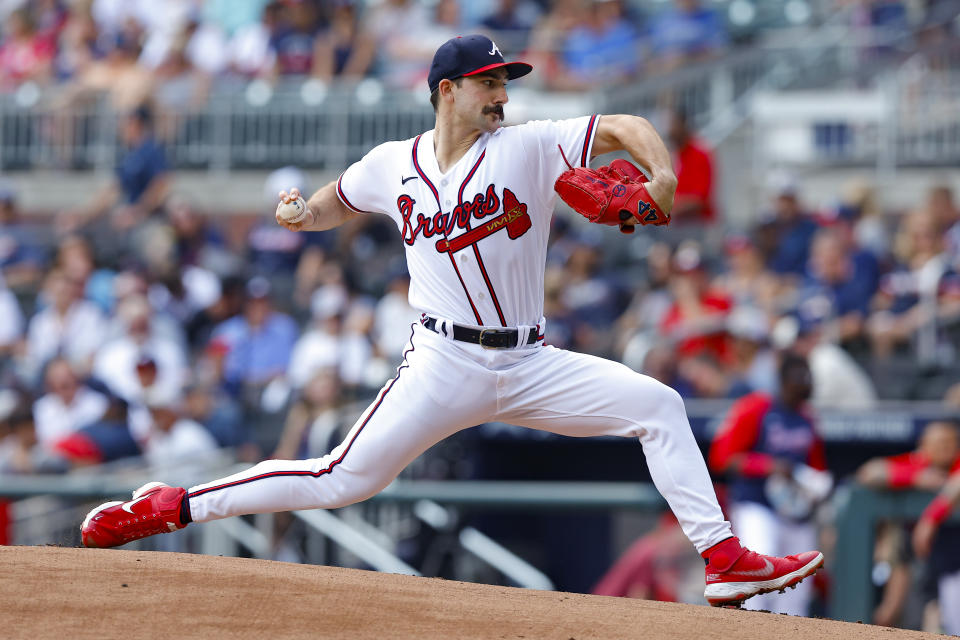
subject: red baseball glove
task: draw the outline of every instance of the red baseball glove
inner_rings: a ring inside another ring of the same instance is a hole
[[[562,173],[555,183],[555,191],[569,206],[592,222],[619,227],[622,233],[634,232],[634,224],[626,222],[634,218],[641,224],[665,225],[670,223],[670,216],[665,214],[651,197],[643,183],[647,181],[646,176],[635,166],[626,160],[618,159],[595,170],[588,168],[572,168]]]

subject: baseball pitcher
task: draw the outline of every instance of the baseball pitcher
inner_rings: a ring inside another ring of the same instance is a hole
[[[653,480],[706,563],[706,599],[715,606],[737,604],[754,595],[793,586],[823,565],[822,553],[811,551],[783,558],[760,555],[742,547],[722,513],[679,395],[674,390],[621,364],[544,345],[543,288],[548,232],[557,194],[591,221],[631,232],[636,224],[668,224],[676,183],[668,151],[653,127],[645,119],[628,115],[603,115],[502,127],[508,82],[530,73],[530,64],[505,61],[495,43],[483,35],[451,38],[436,51],[427,81],[436,113],[435,128],[412,139],[382,143],[305,201],[296,190],[280,193],[277,222],[294,231],[323,231],[366,215],[390,215],[402,234],[411,281],[409,302],[423,314],[412,327],[402,364],[338,447],[322,458],[295,461],[270,459],[233,476],[185,489],[152,482],[137,490],[129,502],[109,502],[91,511],[81,525],[84,545],[105,548],[200,522],[244,514],[347,506],[380,492],[417,456],[445,437],[482,422],[499,421],[570,436],[621,436],[640,440]],[[623,160],[595,170],[587,167],[593,156],[624,149],[644,171]]]

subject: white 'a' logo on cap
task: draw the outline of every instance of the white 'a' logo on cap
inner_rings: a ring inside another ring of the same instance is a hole
[[[495,42],[491,40],[492,48],[488,53],[490,54],[488,55],[500,55],[502,58],[502,54],[498,48]]]

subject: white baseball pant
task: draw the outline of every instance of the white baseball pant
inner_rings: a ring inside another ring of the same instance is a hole
[[[189,489],[189,504],[193,520],[199,522],[245,514],[307,509],[342,507],[365,499],[384,489],[408,464],[435,443],[463,429],[486,422],[498,421],[569,436],[618,436],[639,438],[654,483],[678,518],[687,536],[700,552],[733,534],[720,509],[702,456],[691,431],[682,399],[674,390],[619,363],[538,344],[511,350],[491,350],[447,338],[416,324],[395,378],[386,384],[337,448],[322,458],[295,461],[268,460],[237,474]]]

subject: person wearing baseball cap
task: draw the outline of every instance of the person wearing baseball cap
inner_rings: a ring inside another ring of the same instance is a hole
[[[584,193],[584,207],[574,209],[592,221],[632,233],[634,224],[667,224],[677,182],[667,147],[649,121],[631,114],[592,115],[503,126],[507,82],[531,72],[531,64],[505,61],[495,42],[479,34],[447,40],[435,53],[427,81],[436,111],[435,127],[407,140],[385,140],[304,202],[297,189],[281,192],[275,216],[279,225],[294,231],[331,229],[358,217],[385,213],[397,223],[408,260],[410,306],[421,312],[420,323],[412,323],[403,362],[333,454],[304,460],[268,460],[232,476],[188,488],[148,482],[126,503],[108,502],[90,511],[80,528],[85,546],[109,547],[201,522],[245,514],[347,506],[376,494],[428,447],[474,423],[505,419],[519,425],[567,435],[617,435],[641,440],[653,480],[675,513],[686,535],[704,558],[705,598],[715,606],[733,605],[760,593],[784,589],[813,574],[823,564],[823,553],[811,551],[782,558],[761,555],[742,546],[722,512],[679,394],[660,382],[602,358],[544,346],[546,320],[542,314],[549,225],[560,183],[567,194]],[[600,170],[589,169],[591,157],[624,150],[639,166],[619,158]],[[586,201],[606,200],[598,215]],[[276,351],[275,338],[265,348]]]
[[[498,69],[506,70],[508,80],[517,79],[532,72],[533,66],[524,62],[506,62],[495,42],[484,35],[468,35],[451,38],[438,48],[432,61],[428,77],[428,84],[434,109],[438,108],[439,87],[442,80],[454,81],[464,77],[473,76]]]

